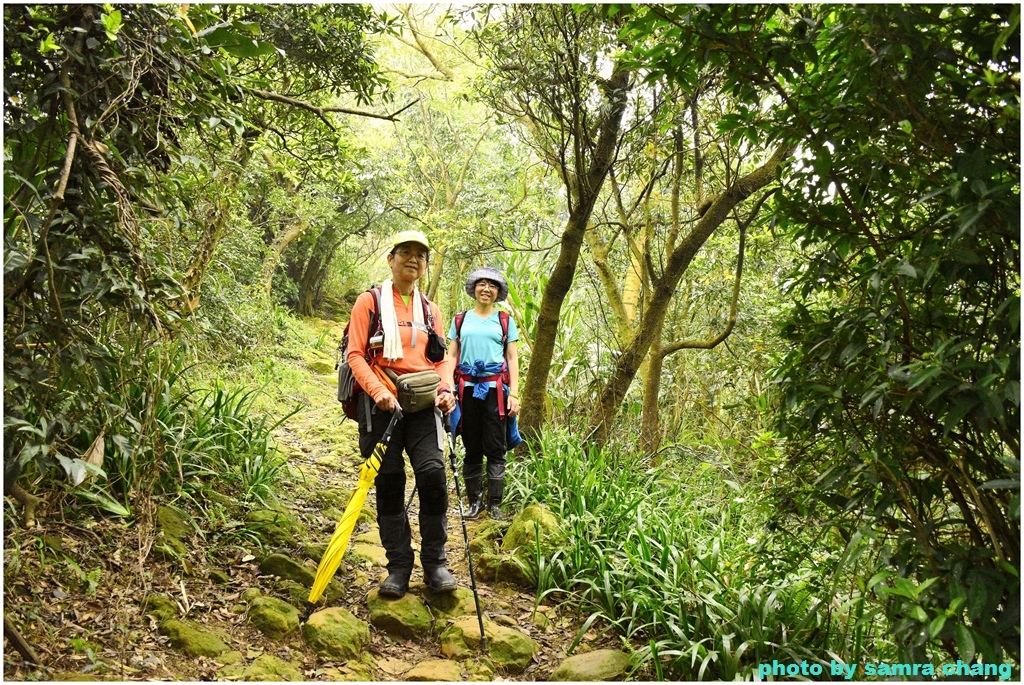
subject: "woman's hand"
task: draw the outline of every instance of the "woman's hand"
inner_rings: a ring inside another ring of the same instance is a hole
[[[513,417],[517,416],[520,410],[520,402],[518,397],[513,395],[509,395],[508,400],[508,412],[509,416]]]
[[[435,406],[441,409],[442,413],[446,415],[450,414],[454,410],[456,403],[454,396],[451,391],[439,391],[435,401]]]
[[[393,413],[396,407],[397,408],[401,409],[397,398],[389,391],[385,389],[379,397],[375,401],[377,407],[383,411],[389,413]]]

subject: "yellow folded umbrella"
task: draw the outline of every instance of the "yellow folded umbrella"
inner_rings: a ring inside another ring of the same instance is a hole
[[[355,490],[338,524],[318,567],[308,600],[311,605],[318,601],[339,567],[369,490],[375,480],[394,428],[403,415],[397,407],[385,432],[371,454],[360,467],[360,477]]]

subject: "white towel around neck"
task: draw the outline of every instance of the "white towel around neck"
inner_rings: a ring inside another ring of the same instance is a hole
[[[389,278],[381,285],[381,319],[384,336],[384,343],[383,356],[389,360],[403,359],[403,349],[398,321],[393,299],[393,281]],[[413,321],[420,326],[424,325],[422,305],[419,301],[420,293],[415,285],[411,300],[413,312]],[[417,326],[413,326],[412,335],[412,347],[416,346]]]

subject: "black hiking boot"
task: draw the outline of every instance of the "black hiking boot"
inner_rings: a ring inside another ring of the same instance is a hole
[[[488,505],[487,509],[488,513],[493,520],[503,520],[503,514],[500,506],[503,498],[504,482],[504,478],[488,478]]]
[[[429,589],[436,593],[445,593],[454,591],[457,587],[457,582],[446,567],[446,556],[444,548],[447,538],[447,520],[445,514],[425,514],[421,511],[419,515],[421,539],[420,557],[424,572],[424,579]]]
[[[414,554],[411,544],[411,529],[405,511],[395,514],[382,516],[378,514],[378,522],[381,539],[388,561],[389,576],[379,585],[379,594],[384,597],[397,598],[404,596],[408,588],[414,562]]]
[[[424,578],[426,583],[430,590],[436,593],[448,593],[453,592],[457,589],[458,585],[456,580],[446,567],[443,566],[430,569],[424,569]]]
[[[484,508],[482,493],[482,475],[475,477],[466,477],[466,488],[468,503],[468,508],[465,513],[466,518],[473,519],[477,518],[482,512]]]
[[[402,570],[390,572],[386,579],[380,584],[378,593],[381,597],[396,598],[400,598],[404,596],[408,589],[411,573],[412,571]]]

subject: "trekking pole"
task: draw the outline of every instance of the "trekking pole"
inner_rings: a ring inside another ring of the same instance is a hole
[[[455,453],[455,440],[451,425],[451,415],[445,417],[444,426],[447,433],[449,442],[449,455],[455,483],[458,506],[462,528],[471,583],[471,588],[473,593],[480,632],[482,652],[487,652],[487,645],[478,590],[476,585],[467,528],[462,503]]]

